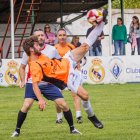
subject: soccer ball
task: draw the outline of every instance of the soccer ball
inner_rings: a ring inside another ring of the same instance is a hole
[[[80,62],[80,66],[82,67],[86,64],[87,60],[86,56],[84,56]]]
[[[98,23],[100,23],[103,19],[103,10],[91,9],[93,10],[90,10],[87,14],[87,16],[88,22],[92,24],[92,23],[96,21]]]

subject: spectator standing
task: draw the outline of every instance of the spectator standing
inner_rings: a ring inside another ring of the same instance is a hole
[[[127,42],[127,31],[126,27],[123,23],[123,22],[122,18],[117,18],[117,24],[113,26],[112,33],[112,38],[114,42],[114,47],[115,51],[113,55],[124,55],[124,47]]]
[[[2,59],[0,57],[0,69],[2,66]]]
[[[79,41],[79,36],[73,36],[71,43],[72,44],[76,47],[75,48],[82,46],[81,45],[81,43]]]
[[[51,32],[51,28],[50,28],[49,24],[46,24],[44,28],[44,32],[46,37],[46,39],[45,43],[50,45],[54,46],[55,38],[55,33]]]
[[[102,49],[101,40],[104,39],[104,35],[103,30],[101,34],[102,35],[100,35],[92,46],[91,48],[90,46],[89,55],[90,56],[101,56],[102,54]],[[95,21],[93,22],[92,23],[92,27],[87,30],[86,38],[88,36],[93,29],[97,26],[97,22]]]
[[[130,25],[129,35],[131,39],[131,48],[132,52],[131,50],[131,55],[134,55],[135,53],[135,49],[137,45],[138,56],[139,54],[140,56],[140,25],[139,18],[137,16],[133,16],[132,19],[132,21]]]

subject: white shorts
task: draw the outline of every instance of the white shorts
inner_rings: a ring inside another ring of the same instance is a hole
[[[70,64],[70,68],[68,78],[67,85],[68,89],[72,91],[72,92],[77,94],[78,88],[81,84],[82,86],[82,82],[83,80],[81,71],[80,71],[74,68],[77,66],[77,62],[73,59],[73,55],[72,55],[71,51],[70,51],[66,53],[63,58],[67,58],[69,60]]]

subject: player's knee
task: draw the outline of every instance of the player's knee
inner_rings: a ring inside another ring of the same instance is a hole
[[[76,103],[77,102],[80,100],[79,96],[76,95],[78,94],[74,94],[73,99]]]
[[[87,101],[88,101],[89,97],[87,92],[86,91],[82,92],[79,96],[80,96],[82,100]]]
[[[68,111],[69,110],[68,106],[66,102],[61,102],[59,105],[60,108],[64,111]]]
[[[72,91],[71,95],[74,99],[78,97],[76,94],[77,93],[73,93]]]
[[[23,105],[21,110],[24,112],[28,112],[32,105],[32,103],[27,102],[26,101]]]
[[[88,99],[88,94],[84,94],[83,97],[83,98],[84,101],[88,101],[89,97]]]
[[[64,108],[67,108],[67,106],[66,102],[64,102],[60,105]]]

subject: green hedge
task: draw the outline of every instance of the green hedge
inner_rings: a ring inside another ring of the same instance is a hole
[[[123,0],[124,2],[124,8],[127,9],[135,9],[140,8],[140,0]],[[115,9],[119,9],[120,7],[120,0],[114,0],[112,3],[112,8]]]

